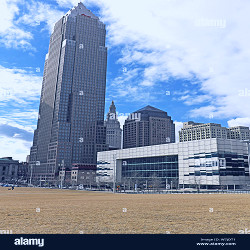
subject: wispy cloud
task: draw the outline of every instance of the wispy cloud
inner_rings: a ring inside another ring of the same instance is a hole
[[[17,49],[20,48],[26,50],[35,50],[35,48],[31,45],[30,40],[34,39],[33,38],[33,35],[28,31],[21,28],[20,28],[16,22],[16,16],[21,13],[20,12],[18,5],[24,1],[18,0],[1,0],[0,5],[0,24],[1,22],[0,29],[0,45],[4,46],[8,48],[13,48]]]
[[[16,138],[21,139],[25,141],[31,142],[33,138],[33,131],[31,132],[25,131],[27,130],[20,129],[16,127],[10,126],[6,124],[0,124],[0,135],[9,137],[10,138]]]
[[[11,138],[9,137],[0,135],[1,147],[1,152],[0,150],[1,156],[6,157],[10,156],[14,158],[13,159],[17,160],[24,161],[26,160],[27,152],[29,152],[29,148],[31,147],[31,142],[28,142],[24,140],[20,139],[16,137]]]
[[[40,92],[41,94],[41,89],[42,77],[38,76],[34,73],[21,69],[12,68],[8,68],[1,66],[0,67],[0,102],[15,102],[21,104],[25,104],[30,101],[39,100]]]
[[[45,27],[50,33],[53,31],[54,25],[65,13],[57,9],[49,4],[39,1],[28,1],[30,2],[26,2],[26,5],[28,12],[26,13],[17,20],[17,24],[18,23],[24,24],[32,26],[38,26],[42,24],[40,23],[45,23]]]
[[[193,104],[199,104],[200,108],[189,111],[196,116],[206,117],[205,111],[213,111],[216,116],[230,117],[234,116],[249,117],[248,109],[242,107],[250,106],[250,98],[243,98],[238,95],[239,91],[249,86],[250,73],[249,69],[250,64],[248,59],[250,55],[249,45],[250,41],[250,35],[248,26],[250,2],[242,0],[238,2],[231,0],[212,1],[199,0],[185,1],[179,0],[167,1],[157,0],[153,1],[131,0],[124,1],[102,0],[86,1],[98,4],[101,9],[102,17],[108,24],[108,35],[110,44],[124,46],[119,62],[126,65],[143,66],[143,71],[140,85],[145,88],[155,86],[161,81],[168,81],[169,77],[188,79],[191,84],[198,79],[201,84],[196,86],[197,93],[202,90],[203,94],[194,99]],[[191,106],[192,102],[183,100],[184,104]]]
[[[38,110],[32,107],[36,106],[39,101],[41,89],[42,77],[38,76],[30,70],[28,71],[23,69],[0,67],[0,115],[0,135],[1,139],[0,152],[1,156],[12,156],[24,161],[29,152],[29,148],[31,144],[38,115]]]

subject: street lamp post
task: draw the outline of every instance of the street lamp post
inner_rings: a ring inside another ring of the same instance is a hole
[[[32,182],[33,172],[33,167],[34,165],[39,166],[40,166],[40,161],[36,161],[35,164],[31,164],[31,169],[30,182],[30,186]]]
[[[116,155],[113,155],[114,168],[113,175],[113,193],[115,193],[116,181],[115,182],[116,174]]]
[[[32,177],[33,169],[33,164],[31,164],[31,169],[30,182],[30,186],[31,184]]]
[[[62,167],[62,172],[64,172],[63,177],[65,177],[65,173],[64,160],[62,160],[62,164],[60,164]],[[62,175],[61,177],[61,188],[62,190],[63,180]]]

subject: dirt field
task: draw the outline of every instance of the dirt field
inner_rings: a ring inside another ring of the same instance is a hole
[[[57,234],[164,234],[168,233],[175,234],[217,234],[221,233],[236,234],[240,230],[250,229],[250,194],[165,194],[161,195],[149,194],[117,194],[93,192],[62,190],[27,188],[16,188],[12,191],[7,188],[0,188],[0,219],[1,223],[0,230],[12,230],[13,234],[32,234],[34,233]]]

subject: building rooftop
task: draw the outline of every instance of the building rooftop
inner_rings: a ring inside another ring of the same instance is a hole
[[[74,17],[79,15],[83,15],[91,18],[99,20],[100,19],[96,16],[89,10],[85,7],[81,1],[79,4],[78,2],[78,6],[76,6],[66,13],[66,16],[69,16]]]
[[[144,111],[148,111],[153,112],[151,111],[156,112],[162,112],[167,113],[165,111],[158,109],[149,105],[145,107],[141,109],[140,109],[133,113],[139,113]]]
[[[210,126],[214,126],[224,128],[231,130],[236,129],[244,129],[249,130],[249,127],[241,126],[229,127],[231,128],[222,127],[221,124],[213,123],[196,123],[192,121],[187,121],[189,122],[184,122],[183,124],[183,128],[181,129],[190,129],[199,127]]]
[[[228,128],[230,129],[249,129],[249,127],[243,126],[235,126],[233,127]]]
[[[0,158],[0,162],[14,162],[18,163],[19,161],[11,159],[13,158],[11,157],[2,157],[4,158]]]

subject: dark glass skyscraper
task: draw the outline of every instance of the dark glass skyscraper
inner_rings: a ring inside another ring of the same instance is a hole
[[[37,128],[35,131],[33,143],[30,154],[30,166],[33,166],[32,178],[37,179],[53,179],[60,165],[64,160],[64,166],[70,168],[76,163],[89,165],[96,164],[96,155],[98,151],[103,151],[108,149],[106,142],[106,130],[104,126],[104,117],[106,82],[107,60],[107,49],[105,46],[106,34],[105,25],[80,2],[77,7],[72,9],[56,23],[50,40],[49,51],[46,57],[45,63]]]

